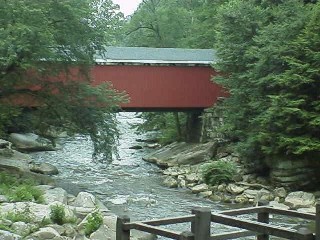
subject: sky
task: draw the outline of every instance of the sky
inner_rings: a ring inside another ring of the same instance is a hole
[[[138,6],[142,1],[143,0],[113,0],[113,2],[119,5],[120,5],[120,11],[124,13],[125,16],[130,15],[136,10]]]

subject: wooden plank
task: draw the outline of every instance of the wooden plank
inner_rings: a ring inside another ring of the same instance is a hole
[[[242,237],[253,236],[257,235],[256,234],[256,232],[244,230],[240,231],[237,231],[225,233],[213,235],[210,239],[213,240],[219,240],[234,239]]]
[[[297,231],[284,228],[276,226],[274,226],[264,223],[259,223],[254,221],[238,219],[238,218],[215,213],[211,217],[211,221],[222,224],[230,226],[236,227],[253,231],[260,233],[281,237],[288,239],[299,239],[301,236],[301,234],[297,233]]]
[[[195,215],[189,215],[185,216],[179,217],[166,218],[153,220],[143,221],[141,223],[150,225],[155,226],[165,225],[176,224],[181,223],[190,222],[194,219]]]
[[[161,228],[155,226],[151,226],[143,223],[134,222],[136,223],[131,223],[126,225],[131,229],[134,229],[158,235],[169,238],[175,239],[179,239],[180,237],[180,233],[175,231],[170,230]]]
[[[265,212],[267,207],[266,206],[263,206],[259,207],[255,207],[243,208],[231,210],[217,212],[220,214],[229,215],[227,216],[232,216],[248,214],[256,213]]]
[[[267,207],[267,210],[269,213],[282,215],[287,216],[296,217],[308,220],[315,220],[316,218],[315,214],[307,213],[303,213],[292,210],[287,210],[270,207]]]

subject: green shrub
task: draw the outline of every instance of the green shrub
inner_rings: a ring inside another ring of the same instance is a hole
[[[16,186],[10,189],[7,193],[7,195],[11,201],[15,202],[28,201],[34,201],[38,203],[42,203],[43,201],[43,194],[41,190],[31,185],[25,184],[21,184],[23,185]]]
[[[9,200],[13,202],[30,201],[34,201],[38,203],[42,203],[43,201],[43,192],[39,189],[34,186],[35,182],[30,179],[23,179],[4,173],[0,173],[0,194],[7,196]]]
[[[50,218],[52,222],[57,224],[59,225],[63,225],[66,221],[66,216],[65,209],[63,205],[60,205],[56,204],[58,205],[53,205],[49,208],[51,209],[50,214]]]
[[[209,185],[217,185],[223,183],[227,183],[232,182],[233,177],[236,173],[236,165],[234,162],[230,162],[221,160],[218,160],[211,163],[205,164],[202,168],[202,177],[205,183]]]
[[[2,230],[12,232],[13,230],[9,227],[5,225],[1,224],[0,225],[0,230]]]
[[[103,218],[100,212],[96,211],[97,212],[94,212],[88,217],[87,222],[85,225],[85,235],[88,237],[94,232],[101,226],[103,222]]]

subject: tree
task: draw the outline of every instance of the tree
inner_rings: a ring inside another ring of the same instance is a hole
[[[188,3],[190,1],[172,0],[143,0],[138,9],[128,20],[125,30],[127,35],[124,44],[128,46],[147,47],[182,47],[183,39],[187,37],[187,30],[192,20],[192,12],[189,8],[193,6]]]
[[[230,90],[231,95],[225,102],[225,117],[226,123],[224,130],[231,140],[235,141],[241,154],[250,162],[263,163],[268,159],[277,156],[281,159],[293,159],[297,157],[306,157],[312,152],[319,151],[318,139],[314,135],[314,126],[317,120],[314,116],[319,113],[314,106],[317,93],[312,93],[315,81],[306,81],[301,76],[297,78],[297,72],[301,71],[302,65],[305,72],[312,71],[306,57],[302,60],[301,55],[310,43],[304,37],[297,38],[302,32],[310,18],[310,13],[315,9],[315,4],[306,4],[299,0],[281,1],[253,1],[232,0],[218,8],[219,17],[217,40],[217,45],[220,61],[216,66],[225,74],[220,79],[220,83]],[[302,38],[306,46],[301,44]],[[299,69],[297,63],[301,64]]]
[[[0,127],[2,137],[12,125],[12,119],[22,115],[26,108],[34,107],[32,111],[32,120],[25,127],[44,131],[51,126],[56,126],[67,130],[71,133],[78,133],[90,135],[94,143],[95,154],[102,153],[106,159],[111,157],[111,149],[116,140],[116,127],[112,112],[119,102],[123,101],[123,95],[118,93],[108,85],[92,86],[91,67],[94,62],[94,56],[98,51],[102,51],[107,36],[106,32],[122,17],[115,12],[116,7],[109,0],[105,1],[51,0],[46,1],[36,0],[1,0],[0,5],[0,34],[1,38],[0,45],[0,100],[1,104]]]

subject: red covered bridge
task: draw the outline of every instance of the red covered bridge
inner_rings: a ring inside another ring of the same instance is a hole
[[[93,75],[96,84],[108,81],[112,83],[115,89],[126,92],[129,97],[129,102],[121,106],[123,110],[138,111],[177,111],[200,110],[214,105],[218,98],[227,95],[220,86],[210,80],[217,74],[210,65],[215,61],[215,54],[213,50],[203,49],[184,49],[162,48],[124,47],[109,47],[103,56],[97,56],[96,61],[97,65],[93,68]]]

